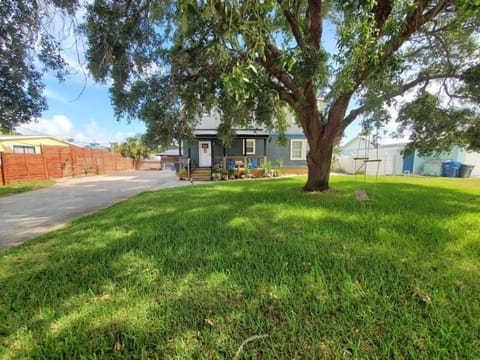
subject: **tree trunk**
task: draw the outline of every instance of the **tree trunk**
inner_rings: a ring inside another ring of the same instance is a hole
[[[311,148],[307,156],[308,175],[307,182],[304,187],[304,191],[324,191],[329,189],[329,180],[331,165],[331,161],[333,149],[333,145],[326,142],[321,143],[319,140],[317,144],[310,144]],[[317,149],[314,151],[311,149]]]
[[[347,93],[332,104],[328,115],[328,119],[321,121],[316,98],[315,101],[308,101],[303,108],[297,108],[297,114],[309,143],[310,149],[307,155],[308,176],[307,181],[304,187],[304,191],[325,191],[329,189],[329,181],[333,150],[334,146],[341,136],[343,132],[342,124],[345,113],[351,94]]]
[[[329,189],[329,180],[332,152],[333,154],[333,144],[336,137],[328,134],[333,133],[327,124],[321,124],[317,103],[315,97],[315,102],[304,106],[297,113],[309,143],[309,150],[307,154],[308,177],[307,182],[304,187],[304,191],[324,191]]]

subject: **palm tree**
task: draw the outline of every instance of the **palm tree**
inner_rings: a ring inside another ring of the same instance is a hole
[[[137,135],[135,136],[126,138],[126,141],[120,144],[117,149],[124,157],[133,158],[135,167],[138,161],[143,159],[148,158],[152,151],[152,149],[145,143],[143,135]]]

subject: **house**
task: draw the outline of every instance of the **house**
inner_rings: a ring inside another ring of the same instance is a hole
[[[13,153],[17,153],[40,154],[42,145],[56,146],[63,146],[67,147],[74,144],[67,141],[51,136],[44,136],[40,135],[30,136],[13,135],[15,136],[5,135],[0,135],[0,152]]]
[[[180,151],[177,147],[176,149],[168,149],[156,155],[160,156],[163,168],[173,167],[176,162],[177,164],[180,160],[181,155]]]
[[[441,175],[441,171],[437,170],[431,170],[441,165],[442,162],[450,160],[474,166],[471,176],[480,176],[480,153],[468,151],[459,147],[455,147],[448,153],[435,154],[431,156],[420,156],[416,153],[404,156],[403,152],[408,143],[408,139],[399,139],[388,137],[381,137],[376,141],[370,136],[358,135],[342,146],[341,147],[341,154],[337,160],[336,167],[345,172],[353,174],[359,172],[365,172],[369,175],[399,175],[406,174]]]
[[[220,168],[232,171],[240,167],[255,170],[260,168],[267,160],[267,149],[268,133],[259,127],[255,126],[243,129],[239,128],[235,129],[235,136],[229,146],[224,146],[222,142],[217,135],[217,129],[220,123],[219,116],[215,113],[205,114],[194,131],[195,138],[193,142],[183,141],[183,146],[184,156],[190,160],[193,168],[192,178],[197,178],[200,180],[210,180],[212,168]]]
[[[289,125],[285,135],[287,143],[282,145],[279,141],[281,134],[269,132],[262,127],[254,124],[247,128],[234,128],[235,136],[229,146],[224,146],[217,134],[217,130],[220,123],[220,117],[215,111],[204,115],[195,129],[193,143],[186,140],[182,141],[183,156],[189,159],[193,169],[192,174],[192,179],[206,180],[211,178],[213,169],[221,169],[225,172],[243,171],[247,170],[255,175],[259,175],[265,166],[281,167],[281,173],[302,174],[307,172],[306,156],[308,149],[308,143],[302,129],[296,122],[294,116],[288,114],[287,119]],[[325,109],[325,103],[319,98],[319,110]]]
[[[156,154],[152,154],[147,158],[135,161],[135,169],[138,170],[162,170],[163,166],[162,158],[160,155]]]

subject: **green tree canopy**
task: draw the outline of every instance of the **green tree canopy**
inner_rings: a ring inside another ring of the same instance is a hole
[[[54,34],[49,32],[49,25],[56,16],[73,17],[78,7],[78,0],[47,0],[42,2],[27,0],[3,0],[0,9],[0,129],[10,131],[17,125],[28,122],[40,116],[43,110],[47,109],[47,102],[43,95],[44,85],[42,81],[42,74],[49,69],[56,72],[58,78],[62,79],[65,74],[66,64],[60,53],[60,45]]]
[[[439,98],[427,92],[425,92],[413,101],[404,105],[399,114],[398,120],[401,132],[405,129],[411,130],[410,141],[406,150],[407,153],[417,150],[420,155],[428,155],[445,151],[449,151],[452,147],[457,145],[462,146],[470,150],[480,150],[480,119],[479,114],[472,110],[464,108],[460,109],[453,107],[445,107],[441,105]]]
[[[474,37],[478,35],[479,23],[477,5],[468,0],[384,0],[332,1],[308,0],[249,1],[183,0],[179,2],[144,0],[134,2],[98,0],[89,9],[85,28],[89,45],[87,56],[90,70],[98,80],[112,81],[111,92],[117,116],[137,116],[146,121],[151,131],[165,131],[180,123],[181,130],[191,129],[204,111],[213,107],[220,113],[222,134],[228,135],[233,127],[254,122],[281,132],[285,130],[285,106],[295,115],[309,142],[307,191],[328,189],[332,150],[347,127],[360,116],[380,126],[390,120],[383,106],[407,91],[439,81],[453,91],[460,91],[462,81],[461,75],[478,60],[478,43]],[[336,51],[330,54],[324,48],[324,42],[333,40],[324,33],[325,28],[335,31]],[[323,96],[328,105],[326,113],[320,113],[317,103],[319,94]]]

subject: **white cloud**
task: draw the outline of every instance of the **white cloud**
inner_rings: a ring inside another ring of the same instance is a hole
[[[69,138],[73,133],[73,124],[67,116],[61,115],[54,115],[52,119],[44,119],[42,118],[37,121],[31,122],[27,124],[19,126],[16,130],[23,134],[26,135],[40,134],[53,136],[61,138]]]
[[[116,132],[112,134],[106,129],[98,125],[97,120],[90,120],[83,128],[79,129],[76,128],[68,117],[64,115],[55,115],[50,119],[46,119],[42,118],[34,122],[19,126],[16,130],[24,135],[48,135],[63,139],[72,139],[77,144],[84,146],[93,143],[97,143],[101,145],[108,146],[112,142],[122,142],[128,137],[136,134],[133,132]]]
[[[46,88],[43,93],[43,94],[47,99],[51,100],[55,100],[65,103],[71,102],[71,100],[55,91],[49,88]]]

